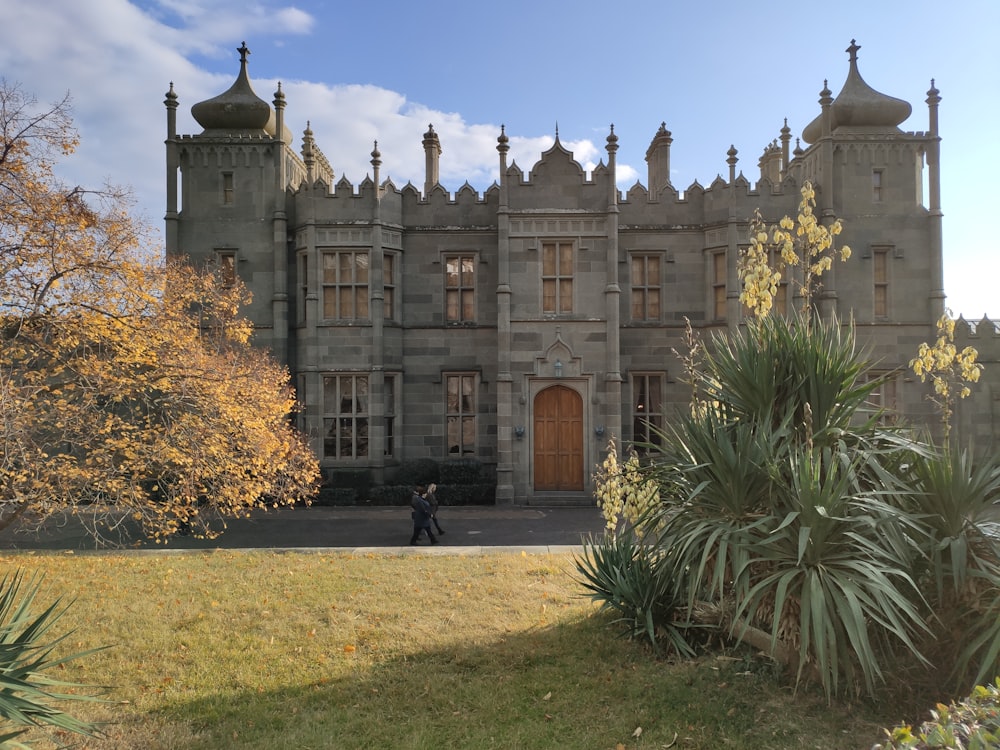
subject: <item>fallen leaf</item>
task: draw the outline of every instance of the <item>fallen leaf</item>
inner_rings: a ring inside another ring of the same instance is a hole
[[[632,734],[632,736],[637,738],[640,737],[643,731],[641,726],[638,726]]]
[[[552,694],[550,690],[545,696],[543,696],[542,700],[546,701],[550,699]]]
[[[343,649],[345,653],[353,653],[357,650],[355,646],[351,644],[346,644]]]

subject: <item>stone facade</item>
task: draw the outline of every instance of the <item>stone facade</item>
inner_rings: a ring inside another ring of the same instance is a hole
[[[498,503],[585,502],[609,437],[641,441],[647,420],[664,425],[690,398],[675,351],[684,351],[686,320],[705,338],[741,325],[737,261],[755,208],[770,222],[795,213],[803,181],[814,183],[820,216],[841,218],[855,257],[825,276],[820,311],[852,317],[879,367],[896,375],[879,398],[911,421],[935,426],[936,413],[906,365],[922,341],[934,341],[934,323],[944,308],[936,88],[930,86],[927,132],[904,132],[897,126],[910,115],[910,104],[874,91],[861,79],[852,42],[847,80],[837,98],[824,87],[817,116],[793,147],[788,123],[759,159],[760,176],[753,184],[739,171],[735,148],[728,153],[728,177],[678,191],[670,182],[671,133],[662,124],[647,150],[648,180],[622,193],[616,186],[617,135],[607,135],[607,159],[588,175],[558,140],[527,173],[508,161],[508,138],[501,128],[497,145],[500,181],[479,194],[467,184],[451,196],[437,181],[441,143],[432,126],[423,136],[427,176],[422,189],[381,181],[379,150],[372,151],[373,178],[356,185],[336,177],[308,127],[297,153],[284,122],[285,99],[280,87],[270,105],[256,97],[248,78],[244,46],[238,79],[227,92],[192,108],[202,134],[176,134],[177,94],[167,92],[167,251],[199,262],[216,261],[250,286],[257,343],[288,365],[304,406],[300,422],[325,467],[369,467],[378,481],[402,460],[474,458],[496,469]],[[959,340],[977,344],[988,367],[983,382],[957,415],[958,432],[991,447],[1000,431],[999,336],[994,322],[959,323]],[[786,312],[800,302],[789,295],[780,302]]]

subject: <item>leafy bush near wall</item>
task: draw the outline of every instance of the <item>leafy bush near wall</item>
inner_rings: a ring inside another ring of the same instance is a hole
[[[420,485],[438,484],[437,497],[441,506],[490,505],[496,503],[496,478],[492,468],[475,459],[459,459],[440,463],[432,459],[418,459],[404,463],[393,471],[387,473],[387,482],[382,485],[374,485],[371,469],[329,468],[324,470],[324,484],[312,501],[316,506],[340,506],[361,505],[384,506],[407,506],[414,487]]]
[[[411,487],[418,485],[426,485],[440,482],[440,470],[438,462],[429,458],[403,462],[387,479],[386,484],[395,485],[403,485]]]
[[[496,484],[481,484],[447,485],[439,485],[436,494],[440,506],[483,505],[494,505],[496,500]]]
[[[353,489],[357,497],[366,497],[372,484],[372,473],[370,469],[364,468],[330,468],[324,470],[324,487],[340,489]]]
[[[358,498],[358,494],[356,490],[349,487],[322,487],[313,500],[312,504],[318,506],[344,506],[357,504]]]
[[[387,506],[404,506],[409,505],[409,499],[412,493],[412,486],[408,485],[382,485],[371,488],[365,502],[370,505]]]
[[[455,459],[443,462],[440,466],[439,481],[441,485],[468,485],[484,483],[483,463],[476,459]]]
[[[471,484],[469,485],[438,485],[436,495],[440,506],[487,505],[495,504],[496,488],[494,484]],[[384,485],[371,488],[368,498],[362,503],[380,506],[404,506],[409,505],[409,500],[412,493],[412,485]]]

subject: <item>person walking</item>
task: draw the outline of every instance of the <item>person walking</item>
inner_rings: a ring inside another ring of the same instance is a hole
[[[431,483],[427,488],[426,494],[423,496],[430,506],[430,517],[439,535],[445,534],[438,521],[437,515],[439,504],[436,495],[436,483]]]
[[[416,486],[413,491],[410,502],[412,508],[411,517],[413,521],[413,532],[410,541],[410,545],[417,545],[421,532],[426,531],[432,545],[437,544],[438,540],[431,531],[431,506],[423,496],[427,489],[422,486]]]

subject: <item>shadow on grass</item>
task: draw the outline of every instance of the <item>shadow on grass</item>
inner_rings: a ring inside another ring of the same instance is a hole
[[[868,748],[879,738],[880,719],[862,715],[863,707],[829,706],[813,695],[794,697],[774,681],[767,667],[736,659],[677,662],[656,659],[640,645],[617,639],[604,616],[596,615],[483,642],[418,652],[413,656],[368,660],[359,653],[343,653],[339,658],[358,660],[359,668],[352,677],[315,680],[292,689],[254,691],[238,690],[190,702],[176,703],[150,717],[163,728],[162,744],[144,745],[149,750],[157,748],[390,748],[404,750],[451,748],[545,749],[552,748],[718,748]]]

